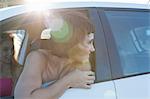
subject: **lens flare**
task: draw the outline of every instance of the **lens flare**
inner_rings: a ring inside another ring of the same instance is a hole
[[[53,39],[57,42],[61,42],[61,43],[65,42],[69,40],[72,34],[71,29],[71,27],[69,27],[68,23],[64,21],[64,22],[61,28],[57,31],[52,31],[51,34]]]

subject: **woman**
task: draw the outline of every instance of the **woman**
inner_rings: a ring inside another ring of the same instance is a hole
[[[79,58],[72,58],[71,55],[74,51],[70,51],[75,48],[77,47],[75,46],[79,46],[87,53],[83,55],[82,56],[82,60],[83,60],[87,61],[88,60],[90,51],[92,51],[93,45],[91,42],[91,37],[87,34],[95,31],[87,16],[80,12],[78,12],[68,11],[64,12],[63,11],[56,14],[58,18],[56,19],[51,20],[51,22],[48,19],[48,23],[51,23],[51,24],[48,24],[46,28],[50,28],[52,30],[50,33],[50,37],[49,43],[50,47],[49,50],[43,50],[41,49],[31,52],[27,57],[23,71],[17,83],[15,90],[15,99],[58,99],[65,91],[66,90],[70,88],[90,88],[90,86],[94,81],[95,80],[94,73],[88,69],[82,69],[77,67],[77,64],[74,64],[74,62],[78,62]],[[86,68],[87,64],[81,64]],[[54,82],[50,84],[49,81],[54,81]],[[61,32],[63,35],[59,36]],[[55,17],[52,18],[56,18],[56,15]],[[53,22],[54,25],[52,25]],[[59,24],[56,23],[58,22]],[[89,63],[88,66],[89,68]]]

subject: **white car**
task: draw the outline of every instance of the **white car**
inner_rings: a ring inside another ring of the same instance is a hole
[[[65,9],[72,9],[73,12],[74,9],[84,11],[88,14],[96,29],[95,35],[95,39],[94,41],[96,50],[91,57],[92,57],[92,63],[95,64],[94,70],[96,74],[96,79],[94,84],[93,84],[91,89],[79,89],[73,88],[66,91],[60,99],[150,99],[150,5],[139,4],[115,3],[83,2],[79,3],[77,2],[69,3],[58,3],[46,4],[45,9],[50,11],[54,10]],[[37,13],[37,9],[26,9],[27,7],[25,4],[16,6],[5,8],[0,9],[0,33],[7,31],[14,33],[14,41],[18,42],[14,45],[14,50],[17,46],[21,50],[16,51],[15,59],[19,62],[18,68],[22,68],[24,62],[30,39],[36,38],[35,34],[41,30],[40,26],[36,25],[36,22],[41,22],[40,17],[37,16],[41,13]],[[13,98],[13,93],[11,97],[1,96],[1,99]],[[32,36],[29,35],[31,31],[34,32]],[[37,28],[31,29],[36,26]],[[17,75],[17,73],[14,74]]]

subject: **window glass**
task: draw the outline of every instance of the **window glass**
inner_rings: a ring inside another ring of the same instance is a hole
[[[121,62],[121,66],[123,73],[124,76],[127,76],[137,74],[145,73],[150,72],[150,12],[137,12],[119,11],[106,11],[106,15],[111,28],[117,47],[117,48]]]

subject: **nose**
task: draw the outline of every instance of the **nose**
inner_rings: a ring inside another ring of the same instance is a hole
[[[90,49],[91,52],[94,52],[95,50],[94,46],[92,45],[94,44],[91,44]]]

